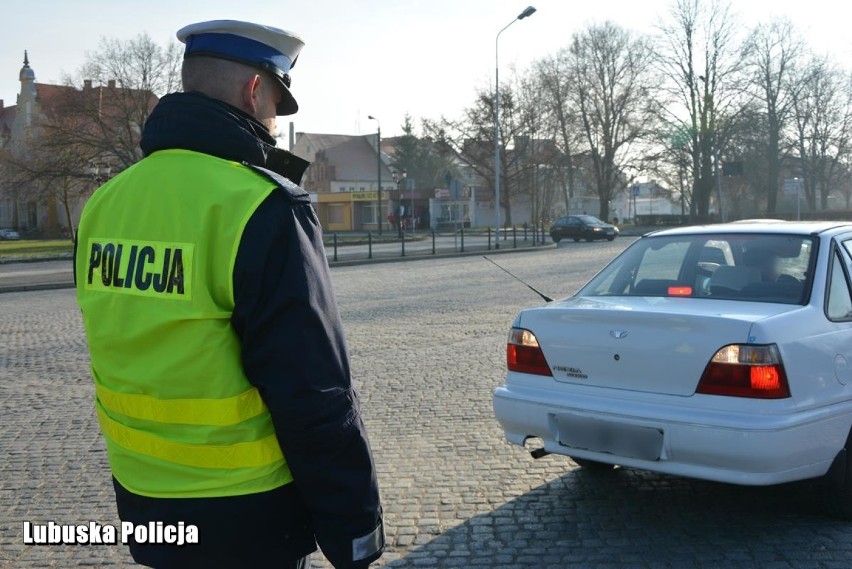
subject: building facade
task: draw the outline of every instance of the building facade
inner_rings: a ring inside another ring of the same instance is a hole
[[[390,165],[393,161],[393,140],[383,140],[380,155],[377,146],[377,135],[362,136],[308,133],[295,134],[291,147],[293,153],[312,162],[302,182],[303,187],[310,193],[321,223],[326,231],[393,231],[399,229],[400,219],[404,225],[414,226],[416,214],[428,206],[428,193],[415,188],[412,181],[406,179],[403,173],[395,171]]]
[[[16,229],[25,237],[73,237],[85,202],[100,184],[119,171],[142,158],[138,143],[143,122],[158,100],[150,91],[119,87],[113,79],[105,85],[94,86],[91,80],[85,80],[81,87],[38,83],[25,51],[23,66],[19,72],[20,90],[14,106],[7,106],[0,99],[0,228]]]

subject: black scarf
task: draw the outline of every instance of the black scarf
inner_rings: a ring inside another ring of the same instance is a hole
[[[248,114],[226,103],[206,96],[198,92],[168,94],[161,99],[146,121],[140,143],[145,157],[158,150],[171,149],[184,149],[203,153],[237,162],[245,162],[271,170],[298,184],[310,163],[286,151],[275,147],[275,140],[266,129],[264,125]]]

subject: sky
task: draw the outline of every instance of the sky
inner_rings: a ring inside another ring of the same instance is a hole
[[[495,36],[531,3],[538,10],[530,17],[516,22],[499,37],[500,81],[510,78],[512,67],[520,70],[568,45],[572,34],[591,24],[608,20],[640,33],[653,33],[674,0],[303,0],[241,0],[148,0],[141,2],[106,0],[32,0],[15,3],[14,11],[7,8],[0,43],[0,97],[7,107],[14,104],[20,88],[18,76],[26,49],[38,83],[60,83],[64,74],[76,76],[88,53],[95,51],[102,37],[127,40],[145,32],[163,46],[174,39],[176,30],[190,23],[214,19],[240,19],[266,24],[295,32],[307,42],[292,73],[292,91],[301,106],[298,114],[278,120],[285,127],[293,120],[297,132],[364,134],[375,132],[377,123],[367,118],[371,114],[380,121],[383,137],[399,135],[406,114],[411,115],[418,126],[421,118],[458,117],[475,99],[477,90],[493,88],[495,71]],[[848,9],[839,0],[732,0],[733,8],[746,28],[776,16],[790,18],[815,52],[830,55],[852,69],[852,34],[848,33]]]

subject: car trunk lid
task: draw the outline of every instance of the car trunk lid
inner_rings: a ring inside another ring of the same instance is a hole
[[[521,312],[518,325],[533,332],[557,381],[591,386],[684,396],[692,395],[707,364],[718,349],[728,344],[748,343],[752,323],[763,318],[802,307],[781,304],[652,297],[576,297],[566,300]]]

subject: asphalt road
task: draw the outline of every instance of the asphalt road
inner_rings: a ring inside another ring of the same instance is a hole
[[[852,567],[852,525],[825,517],[818,506],[816,485],[800,483],[768,488],[746,488],[620,469],[605,473],[583,471],[567,458],[553,455],[535,461],[523,449],[506,444],[491,411],[491,390],[502,382],[506,334],[517,310],[542,301],[533,293],[479,257],[333,268],[332,274],[351,350],[352,364],[376,458],[385,507],[389,551],[377,566],[395,567],[487,568],[845,568]],[[117,524],[106,459],[94,414],[86,348],[72,290],[0,294],[0,567],[127,566],[130,560],[122,546],[27,546],[22,543],[22,522],[99,523]],[[559,247],[502,255],[498,262],[549,296],[568,296],[630,242],[626,238],[610,243],[563,243]],[[330,567],[320,554],[313,559],[314,568]]]
[[[58,288],[73,285],[72,262],[69,258],[65,260],[58,260],[34,262],[0,264],[0,292],[9,289],[25,287],[39,287]]]
[[[358,264],[368,262],[401,260],[404,256],[408,260],[429,258],[434,250],[437,256],[457,255],[464,253],[495,253],[493,240],[486,235],[437,235],[433,243],[432,236],[421,232],[406,238],[405,242],[376,242],[371,245],[366,242],[355,244],[340,244],[336,250],[333,244],[326,245],[327,258],[331,264]],[[43,261],[0,263],[0,293],[73,287],[72,261],[68,259]],[[515,233],[507,232],[500,241],[500,251],[505,252],[516,249],[539,247],[541,243],[533,244],[532,234],[519,230]],[[545,244],[553,246],[548,237]]]

